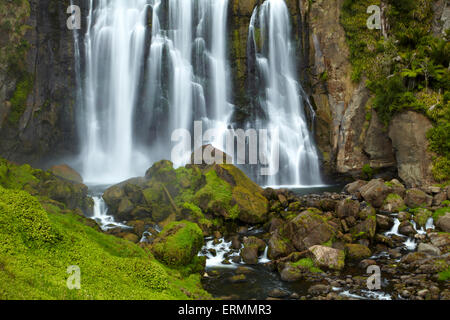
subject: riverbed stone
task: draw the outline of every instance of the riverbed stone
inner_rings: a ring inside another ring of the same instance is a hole
[[[345,249],[346,247],[346,257],[351,261],[358,261],[369,258],[372,254],[370,249],[366,246],[359,244],[346,244]]]
[[[439,229],[445,232],[450,232],[450,212],[449,212],[437,219],[436,225]]]
[[[341,218],[350,217],[350,216],[354,217],[358,216],[360,205],[359,201],[356,200],[346,199],[341,201],[337,204],[337,207],[336,212],[338,217]]]
[[[417,188],[412,188],[408,190],[407,189],[405,199],[405,203],[408,207],[413,208],[425,206],[431,206],[432,202],[432,197],[428,195],[424,192],[421,190]]]
[[[280,232],[281,237],[289,239],[295,248],[300,251],[305,250],[314,245],[322,244],[332,239],[336,232],[333,226],[328,223],[326,218],[314,212],[308,211],[304,211],[281,227]]]
[[[424,243],[420,243],[418,246],[417,250],[418,252],[422,252],[427,254],[435,256],[439,256],[441,255],[441,251],[436,247],[430,244]]]
[[[380,208],[382,206],[383,202],[390,192],[390,188],[386,185],[382,179],[373,179],[367,184],[360,188],[360,191],[363,198],[373,206],[376,208]]]
[[[308,250],[312,253],[313,257],[314,264],[320,267],[324,267],[329,269],[340,270],[344,269],[345,263],[345,255],[344,251],[325,246],[320,245],[316,245],[309,248]]]

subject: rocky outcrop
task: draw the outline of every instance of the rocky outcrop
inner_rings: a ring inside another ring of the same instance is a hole
[[[0,154],[8,159],[20,162],[35,163],[41,162],[48,154],[53,158],[76,150],[74,106],[76,90],[75,86],[73,32],[66,27],[67,16],[66,11],[71,1],[29,0],[18,1],[3,1],[0,5],[0,20],[4,29],[0,34],[0,113]]]
[[[399,177],[409,186],[419,186],[433,184],[432,170],[432,160],[431,156],[427,151],[429,143],[426,137],[427,131],[433,127],[430,121],[426,116],[410,111],[395,116],[392,120],[389,127],[389,136],[392,141],[397,161],[398,173]]]

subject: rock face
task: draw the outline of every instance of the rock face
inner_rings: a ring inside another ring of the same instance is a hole
[[[56,156],[73,152],[76,147],[74,105],[76,91],[74,67],[73,31],[67,29],[66,21],[69,16],[65,13],[71,1],[30,0],[2,1],[0,5],[0,20],[10,27],[0,33],[0,137],[0,154],[11,160],[32,163],[42,160],[48,155]]]
[[[414,112],[410,111],[394,116],[389,127],[389,136],[392,141],[396,157],[399,177],[409,186],[420,186],[434,183],[431,172],[432,166],[431,155],[427,152],[428,146],[428,141],[426,137],[427,131],[432,128],[431,122],[425,116]]]

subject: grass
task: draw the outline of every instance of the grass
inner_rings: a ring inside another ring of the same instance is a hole
[[[180,272],[167,267],[157,261],[150,252],[128,241],[101,233],[83,223],[84,218],[70,213],[46,212],[36,198],[23,191],[0,188],[0,299],[185,299],[210,296],[200,287],[200,274],[182,276]],[[69,290],[66,285],[68,277],[67,268],[73,265],[79,266],[81,271],[81,290]],[[190,297],[186,296],[189,291]]]

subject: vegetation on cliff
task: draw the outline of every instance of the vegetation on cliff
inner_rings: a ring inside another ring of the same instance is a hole
[[[433,0],[370,1],[366,0],[345,0],[343,7],[341,22],[346,32],[347,40],[351,54],[350,58],[353,66],[352,79],[357,82],[365,80],[368,87],[374,95],[371,104],[383,122],[388,125],[394,115],[403,111],[411,110],[425,114],[433,121],[434,126],[427,134],[430,144],[429,150],[435,153],[433,172],[434,178],[443,183],[448,183],[450,176],[450,105],[449,101],[450,93],[450,73],[448,68],[450,60],[449,32],[441,36],[433,35],[432,29],[433,19]],[[368,30],[366,23],[369,16],[366,12],[370,5],[381,5],[382,1],[385,8],[383,13],[387,27],[385,31],[387,38],[378,30]]]

